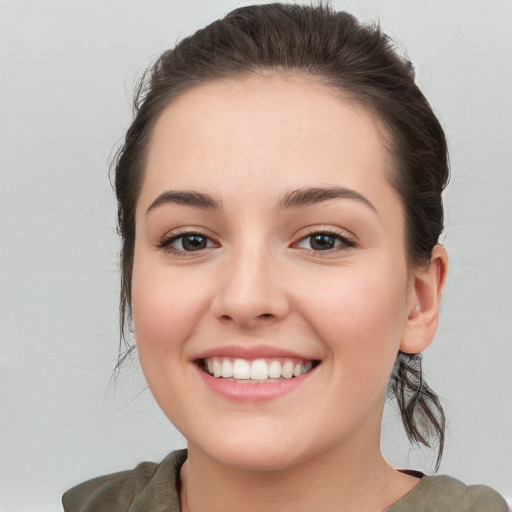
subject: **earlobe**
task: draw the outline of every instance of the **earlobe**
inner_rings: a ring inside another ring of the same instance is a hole
[[[400,351],[407,353],[419,353],[426,349],[433,339],[437,329],[441,297],[446,279],[448,257],[445,248],[437,244],[433,249],[430,261],[427,265],[419,267],[413,271],[410,294],[410,298],[408,302],[408,314],[404,334],[400,346]]]

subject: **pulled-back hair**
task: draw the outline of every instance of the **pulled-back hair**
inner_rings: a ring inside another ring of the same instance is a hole
[[[392,42],[377,26],[361,24],[347,12],[336,12],[327,6],[308,6],[277,4],[268,4],[239,8],[183,40],[174,48],[163,53],[143,77],[135,97],[134,118],[114,162],[115,189],[118,201],[118,229],[122,238],[120,319],[121,325],[121,353],[117,369],[134,348],[125,335],[131,320],[131,283],[135,236],[135,210],[141,187],[147,150],[153,127],[168,103],[184,92],[207,82],[229,78],[239,78],[265,72],[295,72],[307,75],[335,88],[373,113],[385,128],[387,145],[393,160],[389,180],[402,199],[405,217],[406,249],[409,265],[423,265],[427,263],[443,229],[443,208],[441,195],[449,178],[447,146],[443,130],[427,101],[415,83],[413,67],[409,61],[399,55]],[[445,417],[438,397],[427,385],[422,375],[421,355],[399,352],[389,382],[389,393],[396,398],[408,438],[413,442],[430,446],[437,444],[437,469],[443,452]]]

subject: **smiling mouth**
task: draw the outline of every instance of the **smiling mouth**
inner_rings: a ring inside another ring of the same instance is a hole
[[[213,377],[241,383],[266,383],[292,379],[306,374],[319,365],[321,361],[315,360],[309,360],[286,358],[277,358],[246,360],[247,359],[224,357],[210,357],[198,360],[198,364],[204,372]]]

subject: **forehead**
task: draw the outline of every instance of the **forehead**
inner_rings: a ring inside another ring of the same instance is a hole
[[[369,111],[331,87],[308,77],[295,75],[277,76],[269,75],[213,82],[191,89],[170,103],[163,112],[154,127],[148,152],[141,200],[150,201],[143,195],[153,195],[163,188],[192,188],[205,187],[216,189],[221,195],[252,189],[253,194],[265,189],[279,193],[280,188],[339,185],[354,188],[370,188],[389,187],[386,177],[391,166],[388,152],[385,146],[385,134],[378,121]]]

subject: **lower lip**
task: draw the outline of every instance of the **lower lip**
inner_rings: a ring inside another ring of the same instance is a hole
[[[303,384],[315,370],[315,368],[302,376],[266,383],[242,383],[214,377],[197,368],[201,378],[208,388],[216,394],[228,399],[236,401],[256,402],[275,399],[293,391]]]

